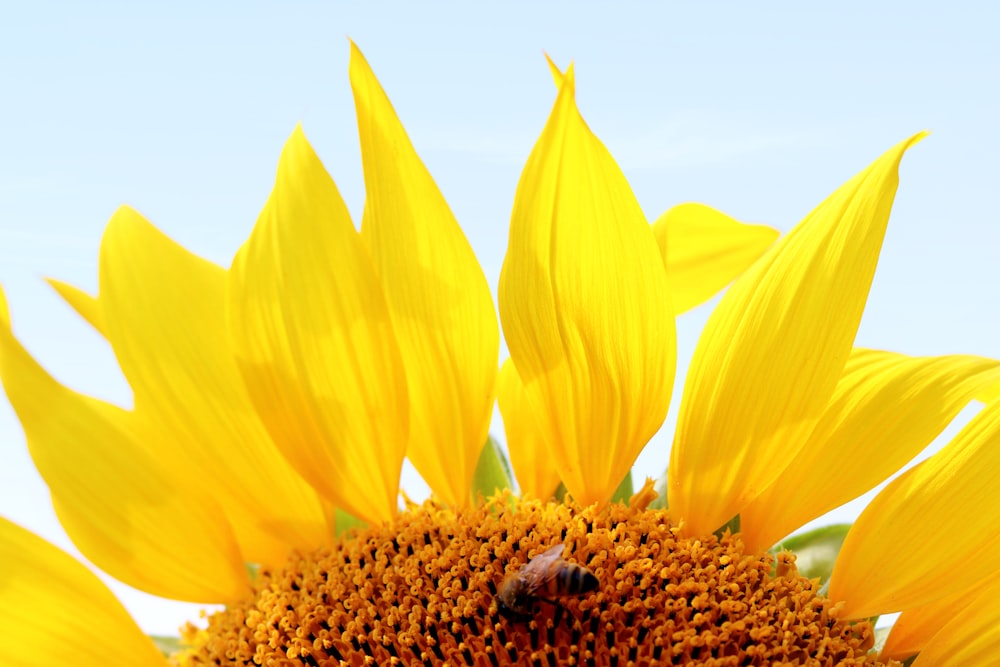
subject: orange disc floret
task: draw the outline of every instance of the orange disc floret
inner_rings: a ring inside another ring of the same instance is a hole
[[[818,595],[816,582],[802,578],[784,555],[779,575],[769,554],[746,554],[738,535],[680,537],[664,511],[615,504],[597,508],[516,499],[506,493],[479,507],[452,511],[429,502],[401,514],[394,522],[358,532],[331,548],[292,558],[281,571],[259,573],[253,600],[210,616],[208,631],[197,633],[196,646],[179,661],[184,665],[412,665],[641,665],[664,664],[743,665],[876,665],[870,623],[841,621],[829,600]],[[496,596],[506,574],[517,572],[533,557],[558,544],[565,544],[563,559],[590,570],[599,580],[598,589],[578,595],[539,595],[528,615],[505,614]]]

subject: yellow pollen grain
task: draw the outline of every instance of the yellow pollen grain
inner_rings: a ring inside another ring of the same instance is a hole
[[[281,570],[260,572],[253,600],[210,616],[208,631],[188,631],[193,648],[174,660],[184,667],[230,664],[272,667],[353,665],[474,665],[483,667],[585,665],[625,667],[656,664],[741,665],[881,665],[870,652],[875,639],[870,623],[839,621],[836,607],[816,593],[816,584],[799,576],[792,557],[745,553],[739,536],[681,538],[664,511],[617,504],[590,508],[517,499],[506,493],[477,508],[449,510],[431,503],[411,507],[390,524],[364,530],[314,554],[293,556]],[[536,602],[531,614],[521,617],[502,613],[496,594],[506,574],[519,571],[530,558],[557,544],[565,544],[565,560],[589,568],[600,582],[596,591]]]

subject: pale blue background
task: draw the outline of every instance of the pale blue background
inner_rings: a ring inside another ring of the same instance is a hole
[[[357,215],[364,199],[348,77],[348,34],[360,44],[469,237],[494,289],[506,244],[507,222],[517,177],[555,96],[542,49],[562,65],[576,60],[580,106],[592,127],[615,154],[651,219],[681,200],[702,200],[745,220],[770,223],[786,230],[836,187],[886,149],[917,130],[929,127],[934,134],[906,157],[897,202],[858,343],[916,354],[964,352],[1000,357],[1000,236],[996,206],[1000,62],[997,9],[986,3],[832,3],[817,9],[815,3],[587,4],[574,3],[410,4],[172,3],[161,5],[38,2],[6,4],[0,25],[0,280],[9,296],[17,334],[58,378],[75,388],[121,403],[131,400],[107,347],[41,281],[46,274],[95,290],[97,253],[103,226],[117,205],[128,202],[183,245],[225,266],[248,233],[271,186],[279,149],[299,120]],[[0,513],[67,548],[10,409],[0,406]],[[115,584],[114,588],[148,631],[168,633],[196,613],[193,607],[160,601]],[[637,473],[658,475],[666,463],[675,405],[663,432],[639,458]],[[681,322],[681,372],[709,308],[701,308]],[[403,483],[418,496],[424,487],[409,474]],[[863,506],[855,502],[836,516],[851,518]]]

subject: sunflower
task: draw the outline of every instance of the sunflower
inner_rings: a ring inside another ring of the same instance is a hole
[[[878,664],[919,653],[915,664],[988,664],[1000,646],[995,568],[990,557],[1000,542],[994,476],[1000,444],[1000,401],[984,409],[944,450],[890,482],[847,533],[828,581],[802,577],[792,553],[771,547],[809,520],[879,484],[906,464],[969,402],[1000,382],[998,363],[971,356],[915,357],[853,347],[906,150],[924,135],[901,142],[840,188],[778,242],[769,228],[742,225],[700,204],[678,206],[650,226],[612,156],[585,124],[576,106],[574,73],[555,70],[558,98],[518,184],[498,305],[510,356],[497,376],[499,333],[489,289],[472,251],[360,52],[352,44],[351,67],[367,195],[360,233],[301,128],[294,131],[281,154],[275,186],[250,236],[227,271],[184,251],[128,207],[115,213],[102,240],[98,297],[53,280],[55,289],[110,342],[135,398],[127,410],[62,387],[33,360],[13,335],[5,302],[0,310],[0,375],[65,530],[87,559],[118,580],[161,597],[226,605],[201,629],[186,627],[183,647],[166,659],[95,576],[75,560],[10,522],[0,520],[2,664],[352,665],[371,664]],[[711,296],[738,275],[707,323],[687,375],[663,498],[649,481],[633,494],[629,468],[666,416],[676,363],[674,316]],[[406,456],[434,491],[431,500],[399,509],[399,474]],[[521,495],[511,492],[503,451],[487,438],[491,412],[498,397]],[[871,616],[903,611],[881,654],[875,654]],[[504,603],[509,580],[522,583],[546,567],[516,604]]]

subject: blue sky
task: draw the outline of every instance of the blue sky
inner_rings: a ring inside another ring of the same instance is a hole
[[[830,192],[894,143],[925,127],[933,134],[905,157],[897,201],[857,344],[915,354],[970,353],[1000,358],[1000,220],[995,208],[1000,144],[1000,52],[995,33],[1000,10],[983,3],[838,3],[816,8],[813,3],[704,3],[504,3],[486,4],[203,3],[35,3],[8,8],[0,32],[0,280],[8,295],[17,334],[53,374],[76,389],[127,405],[131,397],[107,346],[45,287],[41,277],[50,275],[94,291],[102,227],[119,204],[129,203],[190,250],[226,266],[250,230],[272,184],[279,150],[297,122],[302,124],[358,219],[364,196],[347,68],[349,34],[362,48],[471,241],[495,293],[516,181],[555,95],[542,50],[562,65],[576,62],[579,106],[592,128],[615,154],[650,219],[682,200],[703,201],[746,221],[765,222],[787,230]],[[71,550],[51,511],[46,489],[32,468],[17,421],[5,403],[0,406],[0,513]],[[116,584],[112,586],[149,632],[172,632],[194,608],[156,600]],[[663,432],[639,458],[637,473],[659,475],[667,459],[675,405]],[[680,373],[684,370],[709,306],[686,316],[680,324]],[[849,520],[863,506],[856,502],[836,515]]]

